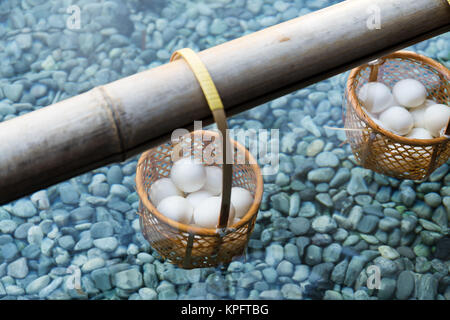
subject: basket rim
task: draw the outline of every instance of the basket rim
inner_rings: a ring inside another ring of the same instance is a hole
[[[152,149],[150,149],[143,153],[140,158],[137,165],[136,182],[136,186],[138,195],[143,204],[149,212],[157,218],[161,222],[181,232],[185,232],[192,235],[207,236],[218,236],[222,235],[223,231],[217,228],[205,228],[181,223],[168,218],[158,211],[149,199],[144,187],[143,175],[142,173],[143,167],[142,165],[145,160]],[[256,186],[254,200],[251,206],[248,210],[246,214],[242,217],[238,223],[226,227],[226,230],[236,230],[249,223],[255,214],[257,214],[262,199],[263,189],[263,180],[259,166],[253,156],[246,148],[236,141],[230,138],[230,141],[237,149],[245,154],[245,159],[249,161],[249,165],[251,169],[255,174],[256,178]],[[189,133],[191,136],[200,131],[202,135],[206,135],[218,137],[219,135],[217,132],[209,130],[197,130]]]
[[[363,110],[362,106],[358,100],[355,88],[353,85],[354,81],[367,66],[367,64],[364,64],[352,69],[349,75],[346,85],[346,92],[351,106],[356,112],[359,118],[368,124],[373,129],[386,136],[395,142],[417,146],[427,146],[440,144],[449,140],[450,139],[444,136],[428,139],[413,139],[398,135],[377,125]],[[428,57],[411,51],[398,51],[385,56],[381,59],[386,60],[401,58],[407,58],[407,59],[419,61],[432,67],[450,81],[450,70],[438,62]]]

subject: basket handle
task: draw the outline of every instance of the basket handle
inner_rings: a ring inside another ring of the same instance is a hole
[[[449,136],[450,136],[450,117],[449,120],[447,122],[446,128],[444,132],[444,135]]]
[[[207,69],[196,53],[191,48],[184,48],[174,52],[170,60],[171,61],[177,60],[181,57],[185,60],[194,74],[203,92],[218,128],[222,137],[222,156],[223,162],[222,171],[222,196],[220,213],[218,227],[219,231],[227,227],[231,202],[232,170],[232,163],[229,163],[227,156],[232,154],[230,139],[229,139],[227,122],[223,104],[216,87]]]
[[[368,82],[376,82],[378,79],[379,66],[383,64],[385,61],[385,59],[381,58],[379,58],[369,62],[368,64],[370,68],[370,73]]]

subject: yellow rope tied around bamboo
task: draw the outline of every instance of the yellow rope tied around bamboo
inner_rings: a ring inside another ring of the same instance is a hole
[[[219,232],[223,232],[223,228],[227,226],[228,219],[231,202],[232,166],[227,156],[231,154],[226,117],[223,104],[216,87],[207,69],[196,53],[191,48],[186,48],[175,51],[171,58],[171,61],[178,59],[179,57],[183,57],[193,72],[203,92],[218,128],[222,136],[222,158],[223,165],[222,200],[219,224],[218,228]]]
[[[171,60],[172,61],[179,59],[181,57],[183,57],[193,72],[204,94],[209,106],[212,111],[219,109],[224,109],[223,104],[215,85],[208,71],[203,63],[198,56],[192,49],[188,48],[184,48],[177,51],[172,55]]]

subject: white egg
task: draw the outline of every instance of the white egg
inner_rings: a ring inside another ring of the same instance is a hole
[[[368,111],[372,113],[377,114],[383,111],[394,104],[394,99],[390,89],[384,84],[380,82],[368,82],[361,87],[358,93],[358,97],[361,101],[364,106]]]
[[[151,186],[149,192],[150,200],[156,208],[162,200],[167,197],[176,195],[183,196],[183,192],[177,188],[174,184],[171,179],[167,178],[161,178],[154,182]]]
[[[241,218],[247,213],[253,202],[253,198],[251,194],[247,189],[239,187],[233,187],[231,191],[231,202],[233,205],[236,211],[236,217]]]
[[[364,107],[363,110],[375,124],[384,129],[383,124],[378,118],[377,115],[373,114],[374,113],[368,112]]]
[[[186,198],[191,204],[194,208],[203,200],[211,197],[215,195],[212,194],[208,191],[202,189],[202,190],[197,191],[189,194]]]
[[[402,79],[395,84],[393,88],[393,95],[396,101],[405,107],[410,108],[418,107],[422,105],[426,100],[427,92],[426,88],[420,81],[413,79]]]
[[[425,128],[425,117],[424,117],[426,109],[431,105],[435,104],[437,103],[432,100],[428,99],[426,99],[424,103],[422,105],[412,109],[410,109],[410,112],[413,117],[414,121],[414,127],[419,128]]]
[[[389,108],[380,114],[379,119],[383,125],[383,127],[391,131],[396,134],[401,135],[405,135],[409,133],[413,127],[413,119],[411,114],[405,108],[398,106],[394,106]]]
[[[219,222],[220,211],[221,207],[221,197],[214,196],[203,200],[199,205],[194,208],[193,222],[197,225],[206,228],[216,228]],[[235,216],[235,207],[231,204],[229,213],[228,224],[229,226],[233,223]]]
[[[442,128],[446,126],[449,120],[450,116],[450,109],[447,105],[441,104],[435,104],[428,107],[425,112],[424,116],[425,122],[425,128],[429,130],[432,135],[436,137],[440,136],[440,132]]]
[[[181,223],[188,224],[191,222],[193,214],[193,208],[188,200],[180,196],[171,196],[162,200],[160,204],[158,205],[157,210],[167,217],[173,220],[177,221]]]
[[[207,166],[206,168],[205,166],[206,174],[206,182],[203,188],[204,190],[208,191],[213,195],[217,196],[218,195],[222,192],[222,170],[220,167],[212,166]]]
[[[406,138],[415,139],[433,139],[433,137],[427,129],[423,128],[413,128],[407,136],[406,134]]]
[[[181,190],[188,193],[197,191],[201,189],[204,185],[206,181],[206,172],[204,166],[200,163],[190,158],[182,158],[174,163],[170,172],[170,176],[175,185]]]

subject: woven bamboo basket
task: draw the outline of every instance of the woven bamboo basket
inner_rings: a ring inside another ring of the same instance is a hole
[[[137,190],[140,200],[139,210],[141,230],[152,247],[164,258],[180,267],[187,269],[218,266],[227,264],[236,256],[243,255],[255,223],[263,191],[263,182],[261,173],[256,161],[247,149],[237,142],[229,138],[225,132],[226,124],[226,118],[222,109],[215,110],[211,107],[220,132],[203,130],[195,131],[185,136],[175,143],[169,142],[143,153],[137,165],[136,182]],[[161,178],[170,176],[174,152],[178,158],[190,156],[208,165],[217,165],[223,169],[223,186],[221,210],[217,228],[204,228],[193,225],[183,224],[165,217],[151,202],[148,195],[152,183]],[[250,191],[254,200],[248,211],[237,223],[227,226],[231,190],[233,186],[245,188]],[[215,159],[217,163],[211,163],[211,159]],[[229,143],[222,143],[222,140]],[[194,72],[195,68],[191,65]]]
[[[449,105],[450,101],[450,72],[446,67],[431,59],[413,52],[399,51],[386,56],[376,63],[359,66],[351,71],[346,86],[344,103],[345,109],[345,124],[347,140],[351,146],[353,154],[360,165],[376,172],[397,178],[405,179],[420,180],[427,178],[432,172],[446,162],[450,156],[449,125],[444,136],[432,139],[411,139],[397,135],[377,125],[364,111],[357,95],[361,86],[370,81],[379,81],[392,88],[398,80],[409,78],[415,78],[427,87],[428,99],[432,99],[438,103]]]

